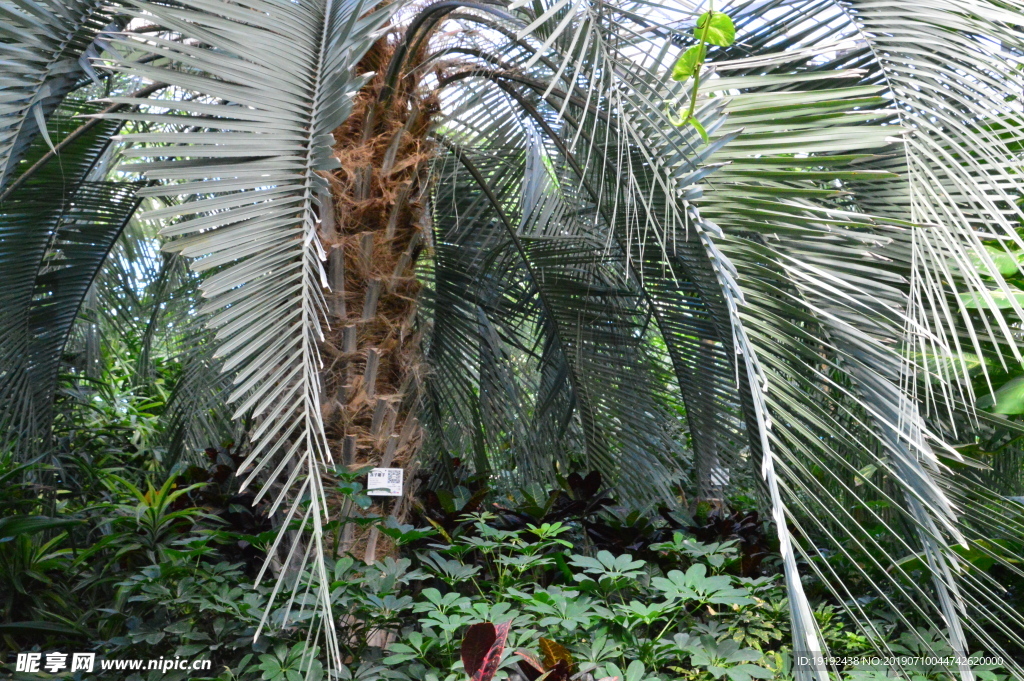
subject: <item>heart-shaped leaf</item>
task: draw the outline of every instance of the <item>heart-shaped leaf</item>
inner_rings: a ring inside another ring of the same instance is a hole
[[[703,63],[706,53],[706,48],[699,45],[693,45],[681,54],[674,66],[671,76],[673,80],[680,81],[684,81],[691,77],[695,72],[699,65]]]
[[[719,12],[706,12],[700,16],[694,31],[695,36],[699,40],[702,34],[705,36],[705,42],[719,46],[730,46],[735,40],[735,27],[730,17],[726,14]]]

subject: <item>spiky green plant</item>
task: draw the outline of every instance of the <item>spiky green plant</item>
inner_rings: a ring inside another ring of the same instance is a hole
[[[801,580],[813,572],[866,628],[872,627],[848,575],[907,622],[936,622],[953,651],[1004,653],[1015,676],[1024,671],[1006,652],[1024,646],[1022,615],[1006,608],[998,580],[971,561],[979,553],[1016,576],[1020,565],[1002,548],[1024,539],[1017,477],[995,479],[955,448],[997,421],[974,409],[968,352],[1017,363],[1020,309],[991,254],[1019,252],[1023,7],[1010,1],[753,0],[715,7],[735,25],[735,41],[711,38],[698,19],[709,7],[629,0],[397,3],[376,8],[357,0],[127,0],[120,5],[79,0],[0,0],[0,419],[8,445],[28,456],[45,450],[56,378],[82,302],[105,285],[95,277],[141,203],[156,203],[138,217],[161,224],[165,247],[190,259],[193,275],[179,280],[202,293],[181,306],[178,327],[205,315],[208,331],[182,347],[187,376],[176,399],[192,445],[218,393],[247,424],[252,445],[245,469],[301,538],[282,548],[284,565],[309,565],[319,587],[301,608],[329,609],[323,526],[330,518],[323,477],[340,445],[326,438],[321,380],[326,278],[319,230],[331,221],[332,132],[344,123],[366,78],[356,66],[374,41],[387,40],[395,54],[373,106],[388,107],[407,74],[441,103],[431,133],[435,146],[419,316],[426,372],[415,408],[428,431],[420,461],[457,454],[504,485],[549,476],[556,466],[596,466],[639,505],[670,497],[673,486],[696,469],[700,494],[712,496],[747,470],[774,520],[784,562],[798,659],[823,653]],[[339,663],[330,616],[318,628],[333,667]],[[798,664],[800,679],[825,678],[824,664]],[[280,570],[279,586],[291,587],[294,571]],[[694,58],[671,78],[678,57]]]

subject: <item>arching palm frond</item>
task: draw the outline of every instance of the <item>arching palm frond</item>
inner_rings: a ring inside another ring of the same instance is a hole
[[[0,192],[6,187],[17,172],[17,167],[36,135],[47,132],[40,122],[48,119],[69,92],[86,76],[98,77],[87,60],[90,54],[95,55],[94,41],[99,32],[110,27],[113,16],[112,4],[98,0],[6,0],[0,4],[0,62],[4,65],[0,77]]]
[[[24,183],[11,190],[0,205],[0,228],[4,245],[0,253],[0,304],[4,311],[0,325],[0,417],[5,439],[26,452],[37,451],[46,441],[58,371],[64,347],[79,309],[95,275],[137,205],[135,193],[139,183],[107,179],[111,149],[110,135],[120,126],[111,120],[74,137],[81,124],[74,116],[96,110],[79,99],[65,102],[49,121],[51,139],[61,146],[60,156],[51,156],[48,145],[40,137],[30,146],[22,171],[31,175],[15,176]]]
[[[168,247],[194,259],[193,270],[210,273],[201,285],[223,368],[234,373],[234,387],[226,401],[236,403],[235,417],[249,413],[256,419],[250,454],[239,470],[248,474],[243,487],[267,472],[257,500],[274,490],[273,511],[287,503],[286,525],[297,520],[301,539],[292,544],[284,565],[311,566],[318,589],[310,601],[299,595],[298,607],[328,613],[320,623],[332,667],[340,664],[333,625],[322,526],[328,520],[322,471],[331,461],[320,413],[320,316],[323,311],[323,254],[316,232],[318,195],[327,189],[319,173],[338,166],[331,154],[331,132],[349,116],[352,95],[363,81],[352,74],[355,65],[389,15],[390,10],[367,14],[362,2],[334,0],[297,5],[258,1],[236,5],[200,0],[177,6],[135,3],[137,15],[167,30],[174,38],[127,36],[111,40],[112,49],[123,55],[107,66],[190,92],[188,101],[159,102],[167,113],[150,108],[129,118],[149,123],[193,126],[184,133],[149,132],[132,135],[127,158],[150,159],[130,166],[149,178],[169,181],[139,195],[179,197],[171,206],[147,212],[143,218],[173,221],[162,233],[175,238]],[[295,600],[299,583],[294,574],[281,573],[274,593],[287,584]],[[158,56],[163,65],[142,64],[139,54]],[[137,100],[113,98],[112,103],[146,104]]]
[[[152,226],[134,218],[128,223],[97,274],[65,352],[72,366],[86,376],[96,376],[96,368],[109,365],[114,354],[134,359],[130,380],[144,390],[154,378],[159,364],[165,362],[177,366],[166,403],[164,443],[167,451],[163,465],[169,468],[179,461],[193,459],[204,450],[228,440],[238,442],[243,435],[239,430],[245,421],[231,421],[232,408],[223,399],[231,390],[231,375],[221,371],[220,362],[214,359],[213,333],[204,327],[204,319],[195,311],[203,276],[189,269],[185,258],[177,253],[160,252],[161,242]]]
[[[665,78],[680,47],[693,40],[687,13],[644,5],[562,2],[523,14],[522,25],[474,15],[437,54],[469,54],[473,67],[439,72],[439,85],[449,94],[445,134],[477,153],[506,161],[475,179],[485,187],[474,193],[458,188],[464,208],[452,211],[450,234],[496,230],[494,213],[480,212],[486,198],[519,219],[539,202],[527,165],[507,162],[530,153],[532,136],[512,130],[533,125],[575,208],[589,181],[601,191],[588,217],[595,237],[608,243],[608,263],[631,261],[672,355],[691,424],[714,424],[695,452],[697,468],[712,466],[738,440],[728,405],[740,405],[749,438],[751,463],[759,470],[780,534],[793,601],[794,646],[805,653],[819,649],[813,621],[802,599],[796,558],[804,560],[869,631],[872,625],[832,572],[831,561],[851,561],[882,598],[912,619],[943,622],[949,647],[963,657],[976,645],[1003,652],[1001,640],[1017,645],[1022,622],[1002,609],[996,582],[972,569],[955,546],[1023,536],[1011,513],[982,518],[1005,501],[967,475],[954,475],[944,461],[960,458],[920,416],[908,347],[955,357],[964,310],[958,292],[990,288],[965,265],[989,237],[1015,242],[1017,179],[1012,173],[1018,73],[1014,67],[1020,17],[994,2],[966,10],[949,3],[896,10],[865,3],[755,3],[730,10],[741,30],[735,47],[712,53],[717,76],[704,81],[701,94],[713,94],[702,116],[713,140],[706,159],[698,159],[694,137],[679,133],[661,113],[687,104],[687,94]],[[969,403],[969,387],[959,366],[941,382],[921,386],[921,396],[947,410]],[[995,310],[985,336],[964,328],[976,351],[1013,342],[1006,324]],[[477,282],[499,275],[482,254],[496,246],[466,235],[452,244],[480,250],[463,258],[478,268]],[[488,330],[465,310],[459,340],[463,349],[487,342]],[[902,566],[920,553],[932,577],[930,585],[915,582]],[[556,234],[572,234],[572,219],[556,212],[548,215]],[[686,188],[718,164],[725,164],[705,179],[703,197]],[[502,310],[491,309],[491,326],[502,329]],[[634,364],[616,376],[624,382],[642,366]],[[804,667],[800,673],[822,676],[824,667]],[[800,532],[790,552],[788,524]],[[862,470],[884,472],[865,484]],[[988,262],[996,289],[1006,286]],[[899,16],[900,31],[882,30]],[[985,126],[998,118],[1000,136]],[[949,44],[935,36],[953,31]],[[492,31],[469,31],[482,22]]]
[[[643,290],[629,274],[622,253],[609,254],[592,223],[593,204],[577,196],[571,206],[560,193],[571,188],[569,177],[547,177],[548,169],[541,163],[537,205],[525,215],[519,210],[523,155],[510,145],[480,153],[456,147],[439,172],[448,179],[440,184],[434,205],[437,251],[434,273],[434,298],[424,312],[434,326],[427,357],[432,369],[430,415],[438,415],[434,428],[448,451],[473,451],[482,469],[506,477],[504,484],[551,478],[557,465],[564,471],[578,466],[601,470],[644,503],[659,497],[668,498],[684,472],[675,415],[681,409],[672,380],[659,371],[660,358],[651,353],[647,339],[654,329]],[[486,182],[494,202],[479,190],[479,182]]]
[[[726,231],[722,247],[739,269],[748,308],[744,321],[754,345],[746,353],[763,361],[768,395],[774,394],[775,447],[793,459],[786,474],[791,504],[804,506],[803,533],[834,554],[831,561],[805,545],[810,564],[839,595],[844,589],[829,562],[852,563],[895,611],[945,623],[948,644],[962,656],[978,643],[1002,652],[1002,640],[1019,647],[1020,618],[1007,615],[990,576],[974,571],[954,548],[1022,535],[1019,523],[1002,511],[994,521],[984,509],[1007,507],[999,492],[955,471],[961,456],[924,422],[914,397],[919,395],[933,414],[951,416],[956,406],[973,402],[966,367],[955,358],[945,382],[914,383],[927,372],[907,361],[913,350],[938,357],[961,357],[958,328],[980,353],[982,340],[1001,345],[1008,326],[997,313],[986,332],[961,327],[967,316],[958,292],[989,287],[966,265],[994,234],[1016,242],[1015,219],[985,219],[990,210],[1013,215],[1017,181],[1001,170],[1013,162],[1012,135],[1001,138],[976,132],[986,120],[1011,115],[1006,90],[978,86],[996,71],[1002,87],[1020,77],[990,42],[1008,39],[1004,9],[980,5],[966,24],[962,7],[943,3],[901,11],[898,22],[890,9],[852,4],[814,11],[814,31],[797,19],[808,4],[761,33],[764,6],[737,11],[754,35],[739,41],[737,64],[755,86],[731,97],[729,122],[751,139],[745,155],[718,174],[701,208]],[[902,567],[920,551],[932,575],[931,588],[922,588]],[[740,82],[726,64],[708,88],[726,92]],[[860,99],[853,114],[836,116],[835,94]],[[877,531],[871,536],[857,517],[880,503],[890,510],[870,515]],[[777,115],[806,101],[818,120]],[[848,68],[845,93],[819,76]],[[943,31],[954,30],[949,43],[930,41],[939,15]],[[767,39],[768,34],[799,36],[782,48]],[[864,468],[885,472],[872,482],[857,476]],[[898,41],[876,27],[898,25]],[[999,287],[1006,287],[989,261],[985,265]],[[946,59],[974,44],[963,59]],[[830,40],[809,37],[827,28]],[[817,395],[802,407],[796,396]],[[829,471],[825,477],[807,475],[814,470]]]
[[[769,417],[743,383],[754,365],[731,366],[737,339],[735,291],[726,289],[717,269],[726,259],[711,260],[686,224],[686,203],[701,196],[695,184],[708,174],[707,158],[733,139],[731,135],[702,150],[696,130],[678,131],[662,108],[684,91],[679,83],[666,88],[664,67],[673,48],[670,42],[645,55],[637,46],[653,47],[626,32],[620,17],[561,7],[535,26],[570,26],[561,37],[556,32],[535,34],[552,52],[523,38],[532,34],[526,24],[464,13],[451,18],[468,24],[438,50],[438,56],[461,52],[481,61],[437,75],[446,109],[444,133],[455,158],[478,183],[477,192],[455,191],[478,210],[440,209],[455,226],[442,236],[459,244],[459,235],[504,227],[537,291],[543,317],[534,317],[525,327],[539,330],[575,313],[577,322],[564,340],[571,344],[600,329],[588,351],[600,361],[601,369],[588,377],[586,359],[568,352],[563,408],[579,415],[581,456],[619,473],[614,482],[639,501],[657,499],[657,476],[673,466],[649,457],[650,441],[630,440],[631,433],[657,433],[665,417],[623,387],[638,386],[649,395],[656,384],[652,363],[643,360],[643,336],[629,320],[661,329],[699,448],[697,467],[709,472],[741,457],[742,439],[735,415],[742,404],[751,434],[760,439]],[[533,238],[566,249],[565,266],[575,275],[588,263],[572,245],[583,237],[593,244],[592,251],[633,296],[633,315],[608,315],[610,299],[598,297],[604,311],[593,330],[581,324],[596,282],[578,286],[570,279],[553,277],[531,265],[527,245]],[[798,655],[821,655],[814,622],[799,576],[771,457],[766,453],[762,470],[773,514],[777,518],[793,612],[794,642]],[[624,413],[631,428],[610,432],[621,466],[610,466],[586,431],[588,418],[620,422]],[[473,344],[494,342],[467,314],[458,351]],[[723,122],[719,102],[699,109],[704,129],[714,132]],[[474,172],[470,148],[478,155],[499,160],[491,173]],[[540,138],[541,170],[526,172],[535,138]],[[465,260],[482,263],[478,279],[501,278],[481,255]],[[587,414],[592,391],[603,393],[600,403],[611,408],[603,413]],[[499,310],[492,310],[494,328],[510,325]],[[508,159],[525,156],[518,174]],[[549,197],[544,192],[543,173],[551,173]],[[470,31],[469,26],[481,22],[492,31]],[[555,296],[550,289],[556,282],[563,287]],[[507,146],[518,138],[522,151]],[[463,388],[461,395],[474,396],[473,388]],[[580,375],[591,380],[581,391]],[[646,290],[644,276],[651,276],[651,290]],[[479,212],[489,202],[494,212]],[[738,390],[734,375],[743,376]]]

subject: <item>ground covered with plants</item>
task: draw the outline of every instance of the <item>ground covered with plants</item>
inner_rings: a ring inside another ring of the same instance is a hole
[[[489,681],[651,681],[783,679],[1024,679],[1024,418],[1024,3],[1001,0],[684,0],[384,0],[0,0],[0,639],[4,672],[16,678]],[[366,489],[369,466],[401,470],[409,483],[398,501],[373,500]],[[68,653],[98,657],[99,671],[66,666]],[[805,661],[810,650],[834,659],[827,671]]]
[[[366,469],[337,470],[334,496],[349,513],[327,528],[331,541],[332,610],[336,615],[344,664],[341,678],[440,681],[498,678],[526,681],[617,678],[621,681],[791,678],[789,612],[771,529],[743,496],[722,507],[629,509],[610,495],[598,473],[563,475],[554,489],[532,486],[511,494],[495,491],[452,460],[448,488],[421,487],[406,523],[380,515],[365,491]],[[129,680],[202,678],[289,681],[306,678],[305,641],[322,623],[301,613],[310,599],[310,575],[295,571],[276,592],[274,574],[257,583],[267,550],[276,538],[267,503],[239,491],[235,471],[243,447],[233,444],[205,450],[205,465],[166,462],[159,418],[166,406],[159,379],[143,390],[106,377],[91,388],[65,395],[59,429],[61,453],[51,463],[3,461],[0,475],[8,492],[0,503],[0,632],[13,678],[104,678],[84,673],[14,672],[14,651],[96,652],[98,659],[211,659],[209,675],[179,671],[117,672]],[[879,643],[849,623],[842,606],[808,581],[815,617],[832,655],[850,658],[874,655]],[[892,613],[861,599],[879,637],[907,655],[948,655],[936,630],[903,628]],[[949,671],[941,665],[910,664],[905,670],[910,679],[945,679]],[[375,526],[382,537],[376,561],[364,563],[359,539]],[[839,669],[844,679],[882,678],[886,673],[862,664]],[[982,665],[974,673],[987,681],[1006,677]],[[320,662],[314,661],[311,678],[325,678]],[[270,624],[252,640],[267,609]],[[278,561],[269,571],[288,571],[287,561]]]

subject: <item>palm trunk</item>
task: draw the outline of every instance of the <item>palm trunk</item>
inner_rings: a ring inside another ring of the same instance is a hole
[[[708,375],[716,368],[716,359],[714,353],[714,340],[704,339],[699,342],[696,365],[698,379],[690,390],[692,397],[687,403],[688,415],[691,420],[691,432],[694,436],[692,445],[696,461],[697,483],[697,500],[709,502],[715,509],[721,507],[724,502],[725,488],[728,482],[728,474],[719,456],[717,430],[715,424],[716,401],[713,392],[715,384]]]
[[[326,214],[320,234],[328,253],[328,276],[331,287],[324,354],[323,409],[328,436],[336,459],[349,466],[371,465],[406,468],[406,493],[422,432],[414,415],[419,396],[421,355],[415,323],[416,301],[420,285],[415,276],[416,258],[430,240],[427,209],[428,169],[431,147],[426,136],[437,102],[431,97],[415,97],[415,84],[409,81],[382,106],[378,101],[393,48],[384,37],[375,44],[360,63],[360,71],[377,73],[358,95],[351,117],[335,133],[335,153],[342,166],[330,176],[334,215]],[[340,550],[363,550],[368,563],[378,555],[378,533],[374,530],[364,537],[354,537],[351,529],[346,530]],[[378,510],[401,516],[406,496],[380,504]]]

